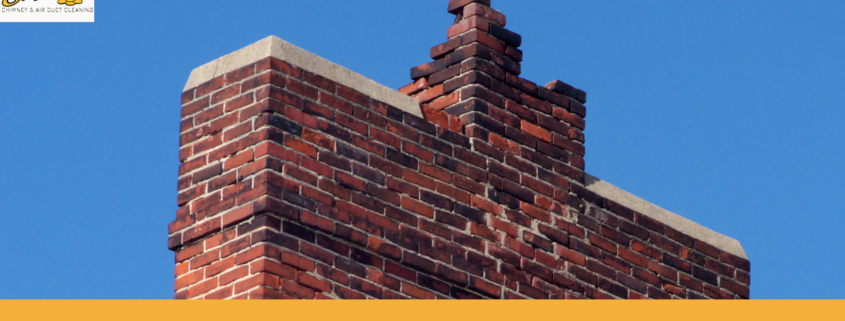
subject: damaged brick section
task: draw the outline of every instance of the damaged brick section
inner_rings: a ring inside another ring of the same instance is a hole
[[[330,75],[321,75],[273,57],[262,58],[183,92],[177,218],[169,226],[168,247],[176,253],[176,299],[437,299],[525,298],[544,299],[594,298],[651,299],[749,298],[750,261],[715,247],[585,188],[584,137],[586,92],[557,80],[543,87],[519,77],[522,37],[505,28],[506,16],[490,7],[490,0],[451,0],[447,10],[459,18],[448,31],[448,41],[431,49],[433,61],[411,69],[413,82],[399,90],[419,100],[424,119],[333,81]]]

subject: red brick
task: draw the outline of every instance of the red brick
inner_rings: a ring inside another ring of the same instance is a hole
[[[646,268],[648,267],[648,259],[645,257],[639,254],[624,247],[619,247],[619,256],[624,259],[630,262]]]
[[[190,263],[188,262],[182,262],[184,263],[179,263],[176,265],[175,274],[174,274],[177,278],[184,275],[189,272]]]
[[[501,220],[495,217],[491,217],[490,220],[492,227],[496,229],[504,232],[510,236],[514,238],[520,237],[519,236],[518,228],[512,223]]]
[[[700,292],[703,292],[703,283],[695,279],[691,276],[684,274],[679,274],[679,283],[684,286],[692,290]]]
[[[704,293],[709,297],[713,298],[714,299],[733,299],[733,295],[727,292],[717,288],[710,285],[705,285],[705,289]]]
[[[193,154],[197,155],[209,150],[217,147],[221,145],[223,141],[223,135],[218,134],[213,136],[212,136],[197,142],[193,147]]]
[[[212,151],[208,155],[208,161],[213,162],[217,161],[225,157],[231,156],[235,154],[240,150],[237,142],[234,142],[223,146]]]
[[[295,66],[288,64],[288,63],[273,57],[268,57],[256,63],[256,72],[259,72],[263,70],[270,69],[278,71],[291,76],[295,78],[301,78],[302,74],[302,70]]]
[[[354,118],[347,116],[343,114],[337,114],[337,123],[344,127],[348,128],[362,135],[368,135],[369,127],[366,123],[356,120]]]
[[[414,171],[407,169],[404,170],[403,178],[407,181],[418,185],[421,187],[433,190],[436,188],[436,181],[430,178],[424,176]]]
[[[720,259],[721,251],[717,248],[711,245],[696,239],[695,244],[695,249],[703,253],[704,254],[716,259]]]
[[[229,101],[225,103],[225,112],[230,113],[229,117],[230,116],[235,116],[239,113],[232,113],[231,112],[235,111],[252,104],[255,102],[254,93],[249,93],[240,96]]]
[[[224,164],[224,169],[227,170],[239,167],[254,160],[254,150],[251,149],[240,153],[227,160]]]
[[[240,86],[234,85],[213,93],[211,97],[211,105],[215,105],[239,94],[240,92]]]
[[[324,265],[318,265],[317,270],[318,274],[324,277],[332,280],[338,283],[345,285],[349,285],[349,279],[348,275],[340,270]]]
[[[478,224],[474,222],[471,222],[470,229],[471,233],[496,243],[500,243],[502,240],[501,235],[485,226]]]
[[[318,291],[330,293],[332,288],[331,283],[325,280],[321,279],[309,274],[303,272],[299,272],[298,277],[299,283],[302,285]]]
[[[251,273],[253,274],[261,272],[269,273],[277,276],[281,278],[295,280],[297,276],[297,271],[291,267],[281,264],[277,262],[266,259],[260,259],[255,261],[250,264]]]
[[[502,26],[506,26],[506,18],[504,14],[485,5],[476,3],[471,3],[463,8],[463,15],[464,19],[466,19],[474,16],[478,16],[483,17]]]
[[[747,285],[750,285],[750,274],[744,271],[738,270],[740,271],[736,271],[736,280]]]
[[[276,289],[280,289],[280,281],[278,277],[270,274],[264,273],[260,273],[244,280],[240,281],[235,284],[235,293],[241,293],[253,288],[261,286]]]
[[[462,36],[462,45],[468,45],[477,42],[482,44],[498,52],[502,53],[506,53],[506,44],[498,39],[492,36],[488,33],[477,30],[471,30],[467,33]]]
[[[383,255],[389,258],[396,260],[401,260],[401,250],[399,247],[377,238],[373,237],[369,237],[369,241],[368,248],[372,251]]]
[[[720,274],[733,278],[735,274],[735,270],[734,268],[711,259],[707,258],[706,261],[706,265],[707,269]]]
[[[482,19],[477,16],[474,16],[467,19],[462,20],[461,22],[452,26],[448,30],[447,38],[451,38],[475,28],[485,31],[489,31],[489,24],[486,19]],[[470,3],[470,1],[466,0],[453,0],[449,3]],[[455,5],[455,10],[461,10],[462,6]]]
[[[343,299],[358,300],[363,300],[367,298],[365,295],[347,288],[339,286],[335,286],[334,291],[334,293]]]
[[[354,108],[352,104],[348,102],[331,95],[321,94],[320,101],[328,106],[336,109],[347,114],[353,114]]]
[[[234,297],[233,300],[242,296],[247,296],[251,300],[269,300],[290,299],[294,298],[278,291],[274,289],[270,289],[265,287],[260,287],[253,290],[248,293],[245,293],[239,296]]]
[[[471,195],[471,204],[475,207],[480,209],[491,213],[497,215],[502,215],[502,207],[499,205],[489,201],[481,198],[475,195]]]
[[[239,68],[224,75],[226,85],[231,84],[245,79],[253,75],[255,71],[255,66],[256,65],[252,64],[247,66]]]
[[[437,181],[436,187],[436,191],[443,195],[454,199],[458,201],[466,204],[470,204],[470,194],[462,190],[457,189],[450,184],[445,184]]]
[[[449,127],[449,119],[447,114],[441,111],[437,111],[431,108],[426,105],[423,105],[422,108],[423,115],[425,120],[438,126],[445,127]]]
[[[349,188],[364,192],[367,192],[366,182],[363,181],[343,172],[337,172],[335,178],[340,185]]]
[[[611,253],[617,254],[618,248],[616,244],[609,240],[595,234],[589,234],[588,238],[589,238],[591,244]]]
[[[223,286],[228,285],[240,279],[244,278],[249,275],[249,266],[242,266],[227,272],[220,275],[220,285]]]
[[[417,93],[420,91],[429,87],[427,79],[423,77],[399,89],[398,91],[406,95],[412,95]],[[460,41],[457,41],[458,45],[460,44]],[[434,50],[434,48],[431,49]]]
[[[563,259],[581,266],[586,266],[586,256],[583,254],[576,251],[572,250],[567,247],[559,245],[555,245],[555,253],[559,255]]]
[[[440,97],[429,103],[430,107],[435,110],[442,110],[448,107],[453,105],[459,101],[460,97],[460,91],[456,91],[452,93],[445,96]]]
[[[325,179],[321,179],[318,184],[321,189],[328,192],[333,195],[345,200],[349,201],[351,198],[351,190],[344,188],[337,184],[332,181]]]
[[[194,226],[183,233],[183,242],[187,243],[207,236],[211,234],[219,231],[221,227],[221,220],[218,218],[214,218]]]
[[[215,291],[205,296],[204,299],[209,300],[222,300],[228,298],[232,295],[234,286],[228,286]]]
[[[335,256],[331,253],[308,243],[302,242],[300,249],[300,253],[305,256],[309,257],[327,264],[332,264]]]
[[[287,80],[286,85],[287,89],[293,92],[311,99],[316,100],[319,98],[319,93],[316,88],[307,85],[301,82],[289,77]]]
[[[646,282],[655,286],[660,286],[661,281],[658,275],[654,273],[648,271],[644,269],[640,269],[635,267],[633,270],[633,276],[640,280]]]
[[[310,84],[311,84],[331,93],[334,93],[336,89],[336,84],[332,81],[326,78],[319,75],[308,72],[304,72],[303,79]]]
[[[421,173],[447,183],[451,183],[451,179],[452,175],[451,173],[437,166],[430,165],[423,163],[419,163],[420,173]]]
[[[299,270],[313,272],[316,266],[314,261],[306,258],[298,254],[287,252],[282,252],[281,257],[283,263],[291,266]]]
[[[337,85],[337,94],[342,97],[362,106],[369,106],[369,99],[367,96],[353,90],[345,86]]]
[[[422,103],[427,103],[444,94],[444,84],[439,85],[435,86],[421,92],[416,95],[417,100],[418,100]]]
[[[238,208],[225,214],[222,219],[222,223],[224,227],[227,227],[242,221],[254,214],[252,204]]]
[[[383,146],[379,144],[375,143],[368,139],[364,137],[358,136],[352,136],[352,144],[358,147],[378,155],[384,157],[385,150]]]
[[[182,249],[176,252],[176,262],[182,262],[203,252],[203,243],[198,243],[193,245],[192,245]]]
[[[337,210],[347,213],[352,216],[363,219],[367,219],[367,211],[363,208],[341,201],[337,201],[335,206]]]
[[[734,293],[737,294],[746,299],[750,298],[750,292],[749,287],[727,279],[722,279],[720,283],[721,287]]]
[[[302,184],[301,191],[302,195],[308,198],[330,206],[334,205],[334,200],[331,195],[321,192],[313,188],[303,185]]]
[[[418,198],[419,191],[418,187],[400,180],[395,179],[392,177],[387,177],[387,186],[392,190],[407,194],[413,198]]]
[[[387,132],[374,128],[370,128],[369,136],[377,141],[381,142],[390,146],[396,149],[402,149],[402,144],[401,140],[397,137]]]
[[[318,146],[322,147],[331,151],[335,151],[335,143],[332,139],[311,130],[305,129],[302,138]]]
[[[413,155],[429,163],[433,161],[434,154],[419,145],[405,141],[402,143],[403,149],[406,153]]]
[[[203,276],[204,270],[198,270],[182,276],[176,279],[174,285],[174,290],[177,291],[186,288],[203,280]]]
[[[486,192],[485,186],[474,181],[459,174],[453,174],[452,177],[452,183],[457,187],[468,191],[474,194],[478,194],[482,195]],[[469,203],[468,201],[464,203]]]
[[[406,282],[402,282],[402,293],[413,297],[419,299],[425,299],[430,300],[436,298],[434,293],[416,286]]]
[[[191,269],[197,269],[203,267],[212,263],[216,261],[220,258],[219,250],[212,250],[194,258],[190,261]]]
[[[699,298],[703,293],[714,298],[748,297],[749,261],[717,249],[584,189],[584,106],[556,89],[558,93],[519,77],[522,51],[516,48],[517,36],[502,28],[507,19],[484,0],[451,0],[450,7],[461,16],[448,32],[452,39],[431,49],[435,61],[412,69],[413,83],[399,90],[420,100],[424,121],[325,78],[271,57],[210,81],[183,94],[177,203],[182,207],[169,228],[169,248],[177,249],[176,298],[226,299],[356,298],[495,298]],[[286,133],[269,124],[271,117],[281,117],[303,126],[301,133]],[[482,115],[455,116],[462,101],[482,101]]]
[[[387,275],[376,269],[372,268],[367,268],[367,279],[374,283],[396,291],[400,290],[401,285],[401,281],[397,279]],[[387,290],[383,290],[383,294],[388,291]]]
[[[663,265],[654,261],[649,261],[648,266],[649,264],[649,270],[653,271],[667,279],[674,281],[678,280],[678,273],[670,267]]]
[[[280,251],[276,248],[265,244],[261,244],[239,254],[236,257],[236,264],[240,265],[241,264],[247,263],[259,258],[270,258],[277,259],[280,255]]]
[[[218,278],[212,278],[197,284],[191,287],[188,291],[187,298],[191,299],[205,294],[218,287]]]
[[[207,109],[197,115],[193,117],[194,124],[199,125],[223,115],[223,106],[218,106],[213,108]]]
[[[686,290],[680,287],[670,284],[666,283],[668,284],[664,284],[663,289],[665,291],[671,294],[673,294],[681,297],[685,297],[686,295]]]
[[[662,260],[662,255],[660,251],[644,243],[640,242],[636,240],[633,240],[631,246],[632,249],[656,260]]]
[[[305,142],[293,136],[285,136],[285,146],[297,151],[303,154],[312,158],[317,158],[318,154],[316,148]]]
[[[297,180],[311,185],[316,186],[318,181],[318,177],[294,165],[290,164],[285,164],[283,167],[284,174]]]
[[[301,124],[311,128],[317,128],[318,124],[317,119],[313,116],[307,114],[298,109],[289,106],[285,106],[284,113],[287,118],[293,121]]]
[[[512,237],[506,236],[505,239],[505,243],[508,248],[517,252],[523,256],[523,260],[526,257],[530,258],[534,258],[534,251],[532,247]]]
[[[201,127],[192,129],[186,132],[179,136],[179,147],[181,147],[191,143],[211,133],[207,125]]]
[[[721,257],[721,261],[737,268],[746,272],[750,272],[750,263],[748,260],[726,252],[722,252]]]
[[[535,137],[548,143],[551,142],[551,134],[550,132],[523,120],[521,122],[521,130]]]
[[[519,148],[519,144],[515,143],[495,134],[490,133],[488,141],[491,145],[508,152],[514,155],[519,155],[520,153]]]
[[[409,210],[432,219],[434,218],[434,209],[426,204],[412,199],[402,195],[402,201],[401,199],[402,208]]]
[[[333,177],[334,169],[312,158],[302,157],[301,160],[301,166],[318,174],[321,176],[329,178]]]
[[[532,205],[524,202],[520,202],[520,209],[526,214],[538,220],[550,223],[552,222],[551,217],[551,213],[547,211]]]
[[[203,110],[209,106],[209,98],[198,100],[182,107],[181,114],[182,118],[195,114]]]
[[[493,298],[499,298],[501,295],[501,287],[493,283],[485,281],[482,279],[474,277],[470,278],[469,288],[482,293]]]

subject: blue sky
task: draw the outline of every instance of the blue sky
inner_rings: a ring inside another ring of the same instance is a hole
[[[587,171],[652,202],[741,241],[752,262],[752,298],[845,298],[845,239],[842,232],[845,221],[845,142],[845,18],[845,1],[627,1],[493,0],[493,7],[508,15],[508,28],[523,35],[523,77],[541,84],[557,78],[588,91]],[[164,1],[100,1],[94,24],[0,24],[0,179],[0,298],[128,298],[167,299],[173,294],[173,254],[166,249],[167,225],[175,216],[180,92],[192,69],[272,34],[395,89],[409,82],[409,68],[429,61],[429,48],[444,41],[453,16],[445,12],[447,1],[310,1]]]

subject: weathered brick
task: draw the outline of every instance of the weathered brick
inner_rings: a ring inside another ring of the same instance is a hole
[[[421,102],[422,118],[276,58],[266,58],[182,93],[179,187],[177,219],[169,225],[168,247],[176,251],[176,298],[236,299],[325,298],[365,299],[436,298],[476,299],[481,298],[747,298],[751,263],[592,191],[584,174],[586,93],[556,80],[543,88],[521,77],[521,37],[505,28],[506,16],[490,8],[489,0],[450,0],[449,10],[460,16],[448,32],[450,40],[431,49],[432,62],[412,69],[413,82],[399,90]]]

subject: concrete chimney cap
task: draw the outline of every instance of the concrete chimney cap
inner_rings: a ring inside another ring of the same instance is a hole
[[[275,36],[270,36],[255,43],[194,69],[191,73],[183,91],[194,88],[208,81],[268,57],[276,58],[350,88],[374,99],[420,117],[423,117],[419,101],[416,99],[385,86],[368,78],[289,43]]]

